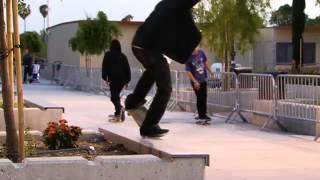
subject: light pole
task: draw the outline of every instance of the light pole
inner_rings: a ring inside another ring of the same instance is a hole
[[[47,16],[47,27],[49,27],[49,0],[47,0],[47,13],[48,11]]]

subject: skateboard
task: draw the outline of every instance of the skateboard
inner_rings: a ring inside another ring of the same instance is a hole
[[[118,118],[115,116],[111,117],[109,117],[109,122],[116,123],[117,123],[124,122],[119,119],[121,118]]]
[[[211,124],[210,121],[212,120],[204,119],[197,119],[196,122],[196,124],[201,125],[210,125]]]
[[[114,118],[116,116],[113,114],[108,115],[109,118]]]
[[[132,116],[132,117],[135,121],[139,127],[141,127],[144,120],[146,116],[147,111],[146,107],[142,106],[139,107],[135,109],[127,109],[126,111],[128,112],[128,116]]]

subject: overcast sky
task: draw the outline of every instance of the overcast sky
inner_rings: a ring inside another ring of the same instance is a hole
[[[86,16],[95,17],[98,11],[102,11],[106,13],[110,21],[111,20],[120,20],[124,17],[129,14],[133,15],[135,21],[143,21],[147,17],[154,7],[160,0],[26,0],[24,1],[31,6],[31,14],[27,17],[26,21],[27,27],[27,31],[40,31],[43,27],[43,18],[39,11],[39,6],[45,4],[49,1],[49,26],[50,26],[70,21],[86,19]],[[315,5],[315,0],[306,0],[307,6],[305,11],[310,17],[314,17],[320,15],[320,7]],[[278,7],[284,4],[291,4],[293,0],[271,0],[273,9],[278,9]],[[20,31],[23,32],[23,22],[20,17]]]

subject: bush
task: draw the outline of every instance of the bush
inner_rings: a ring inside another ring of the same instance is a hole
[[[78,147],[76,143],[79,138],[81,134],[82,130],[80,127],[75,126],[71,126],[69,127],[66,120],[63,119],[59,121],[59,123],[54,122],[50,122],[48,123],[48,127],[44,130],[43,137],[44,144],[51,150],[62,149],[73,148]]]

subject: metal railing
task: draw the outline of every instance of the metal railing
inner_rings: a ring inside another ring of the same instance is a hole
[[[246,112],[266,117],[268,119],[263,123],[262,128],[270,127],[275,122],[282,130],[287,128],[281,123],[281,119],[286,118],[314,122],[314,132],[316,135],[315,141],[320,135],[320,76],[304,75],[280,75],[275,79],[271,74],[258,74],[248,73],[236,75],[235,73],[216,73],[213,79],[208,80],[208,97],[207,101],[208,105],[208,109],[212,112],[222,108],[221,112],[228,112],[226,122],[230,122],[234,120],[234,115],[239,115],[243,122],[249,122],[242,113]],[[49,64],[46,69],[41,71],[41,76],[51,80],[51,82],[57,83],[65,87],[80,90],[108,94],[109,90],[107,85],[101,80],[101,69],[88,69],[59,64]],[[169,110],[174,110],[178,107],[182,110],[196,111],[185,108],[186,104],[193,106],[196,102],[195,94],[185,71],[171,71],[171,78],[173,90],[167,108]],[[143,72],[141,69],[131,69],[131,81],[122,95],[131,93],[134,89]],[[150,105],[157,88],[153,86],[148,94],[147,105]]]
[[[278,117],[294,119],[299,121],[303,120],[305,121],[314,122],[312,131],[316,134],[316,141],[320,135],[320,76],[316,75],[279,75],[277,78],[277,87],[278,85],[277,98],[278,100],[276,108],[276,113]]]

